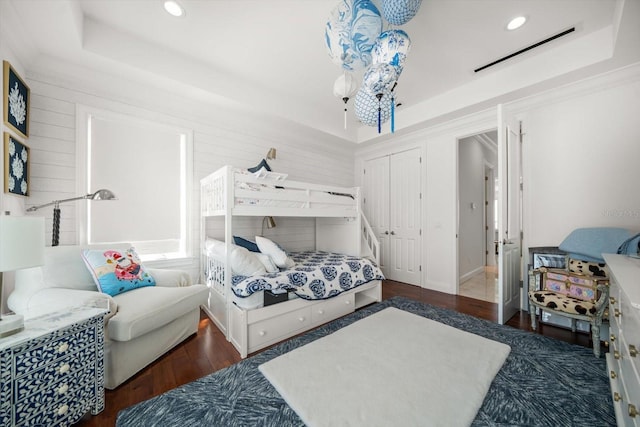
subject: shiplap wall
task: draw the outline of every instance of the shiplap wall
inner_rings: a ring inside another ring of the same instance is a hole
[[[350,144],[332,137],[265,114],[222,107],[131,82],[107,79],[66,76],[49,75],[45,72],[31,71],[27,76],[31,91],[31,136],[28,143],[32,150],[31,178],[33,192],[26,202],[26,207],[72,197],[83,193],[77,184],[76,136],[76,108],[77,104],[116,112],[193,130],[194,145],[192,171],[193,176],[191,228],[193,235],[193,257],[190,268],[197,269],[200,228],[199,205],[199,180],[226,164],[244,168],[254,166],[263,158],[270,147],[277,148],[277,159],[269,161],[274,171],[288,173],[290,179],[340,186],[354,186],[353,155],[354,148]],[[265,236],[272,238],[288,250],[303,250],[315,246],[314,220],[307,218],[276,218],[277,228],[265,231]],[[61,216],[60,245],[78,244],[77,216],[80,202],[61,204]],[[248,238],[260,233],[262,218],[236,218],[233,231]],[[223,237],[224,222],[221,218],[207,221],[207,235]],[[46,217],[47,242],[52,228],[52,208],[45,208],[34,213]],[[138,161],[153,161],[153,153],[149,153],[149,157]]]

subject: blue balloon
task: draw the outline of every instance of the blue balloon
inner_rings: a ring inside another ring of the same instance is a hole
[[[342,0],[332,11],[325,27],[325,40],[329,55],[334,63],[349,71],[355,71],[365,68],[371,64],[371,51],[376,39],[382,30],[382,18],[378,9],[370,0]]]
[[[382,0],[381,6],[383,15],[388,22],[394,25],[403,25],[412,19],[417,13],[420,7],[422,0]]]

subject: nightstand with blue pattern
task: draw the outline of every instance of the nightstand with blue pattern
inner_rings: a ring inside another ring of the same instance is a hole
[[[25,320],[25,327],[22,332],[0,340],[0,427],[31,425],[54,426],[67,425],[77,422],[88,411],[95,415],[104,410],[104,317],[109,310],[95,307],[75,307],[63,312],[54,312]]]

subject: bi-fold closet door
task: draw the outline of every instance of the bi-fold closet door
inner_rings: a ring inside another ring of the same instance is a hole
[[[409,150],[365,161],[363,175],[363,210],[381,245],[381,268],[386,278],[421,286],[421,246],[421,159],[420,148]]]

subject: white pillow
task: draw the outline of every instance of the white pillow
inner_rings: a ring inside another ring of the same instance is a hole
[[[271,273],[278,272],[279,270],[269,255],[262,253],[254,253],[255,257],[256,255],[265,268],[267,273]]]
[[[243,247],[233,245],[233,247],[230,258],[231,268],[234,275],[250,276],[257,275],[262,275],[266,273],[266,270],[264,266],[257,256]]]
[[[285,267],[282,268],[286,269],[290,269],[294,267],[295,266],[295,262],[291,257],[287,256],[287,258],[285,262]]]
[[[209,237],[207,237],[205,241],[205,249],[209,255],[217,258],[224,259],[225,251],[225,242]]]
[[[266,238],[259,236],[255,236],[256,242],[261,253],[269,255],[277,267],[282,268],[286,268],[287,264],[287,255],[285,251],[280,248],[277,244],[270,240]]]

